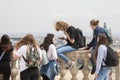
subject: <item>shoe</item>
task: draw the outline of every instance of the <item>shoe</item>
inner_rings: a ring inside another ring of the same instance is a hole
[[[91,74],[94,74],[96,69],[96,66],[94,58],[91,56],[90,60],[92,64],[92,67]]]
[[[91,74],[94,74],[96,69],[96,66],[93,66],[92,69]]]
[[[70,69],[74,66],[74,62],[72,61],[66,68],[66,69]]]
[[[80,70],[84,68],[84,63],[82,66],[77,69]]]
[[[83,59],[79,59],[77,60],[77,64],[78,70],[79,70],[83,69],[84,65],[84,63]]]

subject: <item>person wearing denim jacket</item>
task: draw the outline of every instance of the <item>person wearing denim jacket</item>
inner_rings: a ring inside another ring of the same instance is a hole
[[[47,53],[47,55],[46,55],[48,58],[49,62],[46,64],[41,66],[40,69],[40,75],[42,76],[43,80],[54,80],[56,75],[58,75],[58,67],[57,60],[58,58],[55,45],[54,44],[54,39],[55,41],[54,34],[50,33],[48,33],[46,37],[44,39],[42,44],[40,44],[40,48],[42,49],[43,48]]]

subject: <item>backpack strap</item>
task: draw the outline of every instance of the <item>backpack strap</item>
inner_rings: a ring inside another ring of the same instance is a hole
[[[3,57],[5,53],[5,51],[3,51],[0,57],[0,62]]]
[[[28,63],[24,56],[22,55],[23,58],[26,63],[28,64]]]

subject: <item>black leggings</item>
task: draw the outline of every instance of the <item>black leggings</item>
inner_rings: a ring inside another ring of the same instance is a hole
[[[33,68],[29,68],[21,72],[20,73],[20,80],[39,80],[39,69],[36,67],[31,67]]]
[[[6,62],[8,61],[4,62],[0,62],[0,74],[3,74],[3,80],[9,80],[11,72],[10,66],[10,62]]]
[[[51,80],[45,75],[41,75],[43,79],[44,80]]]

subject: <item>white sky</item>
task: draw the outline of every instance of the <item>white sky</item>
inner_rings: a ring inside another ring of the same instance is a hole
[[[58,20],[62,20],[67,22],[71,25],[78,27],[83,30],[84,33],[92,34],[92,30],[89,26],[89,24],[90,20],[94,18],[100,20],[100,26],[103,26],[104,21],[105,22],[107,23],[107,27],[109,27],[112,29],[112,33],[115,34],[119,34],[120,20],[120,0],[0,0],[0,33],[24,33],[33,32],[37,33],[44,32],[56,32],[54,29],[54,23]]]

